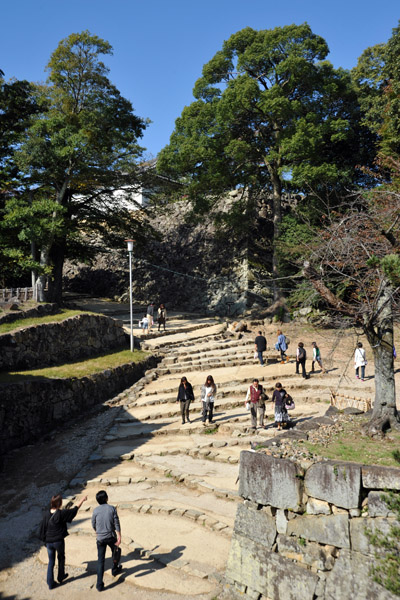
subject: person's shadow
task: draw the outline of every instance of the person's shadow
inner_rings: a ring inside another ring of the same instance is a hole
[[[128,576],[133,575],[136,577],[142,577],[163,569],[167,567],[169,563],[173,562],[183,556],[183,551],[187,546],[178,546],[167,553],[156,553],[157,545],[155,548],[147,553],[143,549],[137,548],[126,555],[121,557],[122,571],[120,575],[110,584],[105,584],[105,589],[110,589],[124,582]],[[86,561],[86,572],[80,576],[70,579],[79,579],[97,572],[97,561]],[[108,557],[105,561],[105,572],[112,569],[112,558]],[[132,561],[141,561],[144,563],[127,568],[123,565]]]

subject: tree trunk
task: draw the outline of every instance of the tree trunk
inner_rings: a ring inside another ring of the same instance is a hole
[[[393,341],[392,289],[389,283],[385,282],[382,287],[382,292],[378,301],[375,323],[365,325],[365,332],[373,351],[375,372],[375,399],[373,409],[372,418],[365,428],[368,435],[375,435],[383,433],[390,428],[399,426],[399,415],[396,408],[396,397],[394,371]]]
[[[65,240],[58,240],[57,243],[54,243],[51,249],[50,256],[52,267],[52,275],[49,279],[49,284],[47,297],[49,302],[53,302],[61,304],[62,300],[62,281],[63,267],[65,255]]]
[[[273,285],[273,293],[274,301],[278,301],[281,295],[279,287],[275,280],[279,277],[278,257],[276,249],[276,244],[280,234],[280,226],[282,218],[282,211],[281,207],[282,197],[282,187],[280,179],[277,173],[274,173],[272,177],[273,189],[273,246],[272,261]]]

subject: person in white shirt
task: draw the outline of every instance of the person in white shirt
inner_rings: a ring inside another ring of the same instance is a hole
[[[360,379],[359,375],[361,370],[361,381],[365,381],[365,366],[367,365],[365,349],[363,347],[361,342],[358,342],[355,350],[354,359],[355,374],[357,379]]]
[[[312,367],[311,372],[315,372],[314,367],[316,361],[321,368],[322,372],[322,373],[326,373],[326,371],[324,367],[323,367],[321,355],[320,351],[316,343],[317,342],[312,342],[313,354],[312,363]]]
[[[144,315],[142,319],[142,320],[139,321],[139,328],[140,326],[143,330],[144,334],[147,334],[148,332],[149,327],[149,323],[148,319],[146,315]]]
[[[202,421],[204,426],[208,415],[209,423],[213,423],[212,416],[213,418],[213,412],[214,402],[216,394],[217,388],[215,384],[212,376],[208,376],[204,385],[201,386],[201,399],[203,408],[202,415]]]

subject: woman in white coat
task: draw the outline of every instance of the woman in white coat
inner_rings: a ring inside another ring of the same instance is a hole
[[[359,372],[361,367],[361,381],[364,381],[365,377],[365,366],[367,365],[365,349],[363,347],[361,342],[358,342],[355,350],[354,359],[355,374],[357,379],[359,379]]]

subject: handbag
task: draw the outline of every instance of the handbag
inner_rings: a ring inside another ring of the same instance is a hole
[[[293,397],[289,396],[288,397],[286,400],[285,406],[286,410],[291,410],[295,409],[295,403],[292,398]]]
[[[246,410],[249,411],[250,411],[250,408],[251,406],[249,402],[246,402]]]
[[[254,353],[254,359],[258,359],[258,353],[256,350]]]

